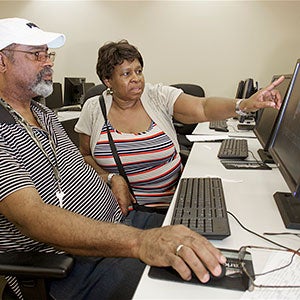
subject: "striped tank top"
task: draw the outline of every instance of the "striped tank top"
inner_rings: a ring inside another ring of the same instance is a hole
[[[137,200],[139,204],[168,203],[172,200],[175,188],[181,173],[181,161],[180,156],[177,152],[173,143],[169,137],[152,121],[148,130],[137,134],[127,133],[123,133],[114,129],[108,120],[108,126],[114,141],[121,161]],[[94,150],[94,157],[100,167],[110,173],[118,173],[118,169],[114,160],[108,139],[106,125],[104,125],[99,135],[99,139]]]

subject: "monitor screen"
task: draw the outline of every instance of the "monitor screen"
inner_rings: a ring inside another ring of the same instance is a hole
[[[62,90],[62,86],[61,83],[55,82],[53,84],[53,90],[52,94],[45,98],[45,105],[51,109],[54,110],[59,108],[63,106]]]
[[[79,77],[65,77],[64,82],[64,106],[81,104],[84,94],[84,86],[86,79],[87,78]]]
[[[297,62],[293,76],[280,112],[278,116],[278,121],[275,125],[275,129],[271,144],[269,151],[273,158],[290,190],[291,193],[279,192],[274,193],[274,197],[285,225],[288,228],[300,229],[300,147],[300,81],[300,76],[299,72],[300,58]]]
[[[258,153],[261,159],[265,163],[273,163],[273,160],[271,156],[268,151],[273,132],[274,125],[275,125],[278,114],[278,110],[274,108],[265,108],[260,111],[259,119],[257,120],[256,125],[254,129],[255,134],[263,148],[258,150]],[[284,99],[292,77],[292,74],[284,74],[285,78],[283,82],[276,88],[280,93],[283,99]],[[272,82],[279,78],[282,75],[274,75],[271,82]]]

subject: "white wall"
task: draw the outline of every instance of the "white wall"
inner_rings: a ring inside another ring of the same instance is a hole
[[[144,72],[147,81],[154,83],[161,82],[167,84],[183,82],[198,83],[205,89],[207,95],[215,95],[233,97],[239,80],[252,77],[259,81],[260,87],[268,84],[274,74],[292,73],[296,61],[300,56],[300,1],[128,1],[73,1],[0,1],[0,18],[16,16],[26,18],[36,23],[43,29],[65,33],[67,37],[66,45],[57,51],[54,80],[62,83],[65,76],[87,77],[87,81],[99,82],[95,70],[98,48],[107,41],[115,41],[125,38],[138,47],[142,54],[145,62]]]

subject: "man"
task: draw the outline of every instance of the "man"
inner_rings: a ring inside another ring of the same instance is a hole
[[[142,230],[159,225],[153,214],[139,215],[132,219],[132,226],[124,225],[124,216],[114,196],[106,184],[90,166],[86,165],[82,157],[65,133],[55,114],[45,107],[31,99],[37,96],[47,97],[52,91],[52,70],[55,54],[47,48],[59,48],[66,42],[63,34],[45,32],[29,21],[17,18],[0,19],[0,178],[0,251],[21,251],[66,252],[75,255],[75,265],[70,275],[66,279],[49,282],[49,290],[54,299],[100,299],[113,298],[126,299],[131,298],[144,268],[144,263],[157,266],[172,266],[186,280],[190,279],[192,269],[202,282],[207,282],[209,278],[208,270],[217,277],[221,272],[220,264],[225,263],[225,257],[203,237],[182,226],[169,226]],[[10,277],[9,282],[14,290],[19,293],[17,283]]]

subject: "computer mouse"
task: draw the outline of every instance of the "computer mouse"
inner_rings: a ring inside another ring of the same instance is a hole
[[[221,268],[221,270],[222,270],[220,275],[218,276],[213,275],[209,270],[210,277],[211,279],[209,280],[220,280],[222,278],[226,275],[226,268],[225,264],[220,264]]]

